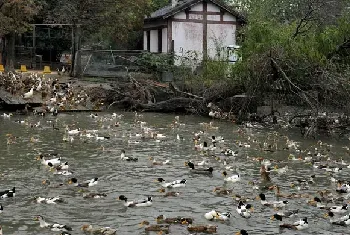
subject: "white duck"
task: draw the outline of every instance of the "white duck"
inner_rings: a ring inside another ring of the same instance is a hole
[[[224,179],[225,181],[230,182],[235,182],[240,181],[240,176],[239,174],[233,175],[229,177],[227,176],[227,172],[225,171],[222,173],[225,178]]]
[[[57,197],[46,198],[42,197],[36,197],[35,199],[37,204],[38,203],[52,204],[56,204],[60,202],[63,202],[63,198],[62,200],[61,198],[57,196]]]
[[[23,96],[24,99],[28,99],[33,97],[34,91],[34,87],[32,87],[29,92],[24,93]]]
[[[44,156],[45,155],[40,154],[37,158],[37,160],[41,160],[41,162],[44,166],[45,165],[49,166],[49,162],[50,163],[54,166],[60,165],[61,163],[61,157],[49,159],[47,161]]]

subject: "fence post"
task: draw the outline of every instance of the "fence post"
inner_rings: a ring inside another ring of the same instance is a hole
[[[81,75],[82,70],[81,69],[81,47],[80,49],[81,43],[81,27],[80,25],[76,25],[76,26],[74,29],[73,38],[74,48],[72,56],[75,59],[72,61],[73,69],[73,77],[80,77]]]

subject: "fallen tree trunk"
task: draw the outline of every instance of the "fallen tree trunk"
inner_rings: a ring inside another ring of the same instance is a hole
[[[136,109],[141,110],[147,112],[165,112],[163,113],[172,112],[181,112],[200,113],[205,114],[203,113],[208,113],[208,110],[203,102],[203,101],[196,99],[180,97],[176,97],[178,98],[174,98],[156,103],[142,104],[141,103],[136,105]]]

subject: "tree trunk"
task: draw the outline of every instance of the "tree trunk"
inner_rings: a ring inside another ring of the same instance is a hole
[[[5,65],[6,71],[14,71],[15,67],[15,37],[16,35],[13,31],[5,36]]]

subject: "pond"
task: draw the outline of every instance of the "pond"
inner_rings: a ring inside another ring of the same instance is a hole
[[[350,162],[347,150],[348,140],[323,139],[319,142],[301,138],[299,133],[286,129],[278,130],[263,128],[244,128],[229,122],[214,121],[211,126],[203,123],[209,123],[211,119],[193,116],[179,116],[180,125],[172,126],[175,116],[171,114],[143,113],[135,122],[135,113],[120,113],[122,117],[112,117],[112,113],[98,113],[94,119],[88,113],[62,114],[56,116],[14,116],[0,119],[0,191],[16,187],[16,197],[0,199],[0,203],[4,206],[0,221],[4,234],[33,235],[60,234],[45,228],[39,228],[39,222],[32,219],[39,214],[49,223],[55,222],[73,227],[71,234],[84,234],[80,229],[84,223],[102,227],[106,226],[118,229],[117,234],[145,234],[145,229],[139,226],[140,222],[146,220],[155,225],[157,216],[164,215],[169,218],[178,216],[194,218],[194,224],[210,224],[218,226],[217,234],[230,235],[242,229],[248,230],[248,234],[348,234],[348,228],[329,224],[329,220],[323,217],[326,211],[306,204],[307,198],[290,198],[286,210],[300,209],[297,217],[282,219],[286,223],[294,222],[307,216],[310,228],[302,231],[279,229],[278,222],[270,220],[270,216],[278,212],[274,208],[263,206],[255,197],[264,191],[268,200],[275,200],[273,190],[256,189],[249,182],[260,182],[260,162],[255,159],[259,157],[274,160],[270,166],[288,167],[287,172],[281,174],[270,172],[271,182],[267,186],[278,185],[284,194],[308,194],[311,198],[318,195],[317,191],[328,189],[338,196],[335,192],[336,185],[330,181],[330,173],[320,169],[315,169],[309,162],[288,160],[291,153],[297,156],[296,150],[286,148],[286,137],[300,143],[300,149],[304,151],[301,155],[304,159],[308,151],[326,154],[334,161],[342,158],[346,162]],[[74,174],[66,176],[55,174],[35,158],[41,153],[56,153],[69,163],[69,170]],[[216,187],[224,187],[242,196],[254,199],[251,203],[254,208],[251,218],[247,219],[240,216],[236,211],[237,202],[232,195],[218,195],[212,190]],[[216,150],[203,152],[195,149],[194,134],[202,130],[206,133],[201,135],[201,142],[206,141],[211,144],[212,135],[224,137],[224,142],[217,144]],[[167,190],[180,192],[178,196],[164,197],[165,192],[158,192],[162,185],[154,180],[160,177],[164,178],[166,182],[187,179],[186,187]],[[153,196],[153,204],[149,207],[125,207],[122,201],[116,200],[121,194],[131,199],[141,199]],[[193,174],[185,163],[189,161],[197,163],[208,159],[208,166],[195,166],[199,168],[212,166],[214,170],[212,176]],[[231,212],[233,216],[227,221],[206,221],[204,214],[214,209],[220,212]],[[67,182],[74,176],[80,182],[98,177],[98,184],[83,191]],[[291,183],[299,179],[306,179],[315,174],[315,183],[300,191],[295,187],[290,187]],[[37,204],[34,197],[45,197],[60,196],[64,202],[55,204]],[[170,234],[190,234],[185,225],[170,225]],[[239,172],[241,180],[237,182],[225,182],[222,173],[225,169],[229,176]],[[228,156],[225,166],[220,147],[238,151],[237,156]],[[343,170],[333,175],[336,179],[348,179],[350,169],[343,165]],[[165,136],[157,138],[142,138],[137,134],[154,131]],[[104,193],[108,196],[102,198],[83,198],[87,192]],[[72,129],[80,128],[80,134],[67,137],[66,130],[67,125]],[[94,137],[79,136],[83,130],[90,130],[90,136],[110,137],[99,141]],[[125,149],[125,156],[137,158],[138,162],[121,160],[120,151]],[[274,146],[268,151],[262,151],[258,144],[265,144]],[[169,164],[155,166],[149,157],[160,163],[169,160]],[[327,161],[330,166],[340,166],[331,161]],[[51,185],[43,184],[43,180],[49,180]],[[8,133],[18,138],[10,140]],[[256,183],[262,188],[266,183]],[[61,187],[52,187],[63,182]],[[339,205],[331,203],[328,206]]]

